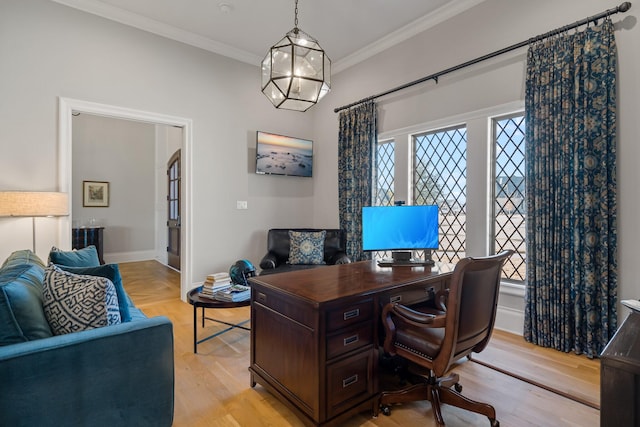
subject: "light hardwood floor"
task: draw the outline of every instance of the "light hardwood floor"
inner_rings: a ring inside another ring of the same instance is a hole
[[[249,331],[233,330],[199,345],[197,354],[193,353],[193,307],[179,299],[179,274],[155,261],[120,264],[125,288],[137,306],[149,316],[163,315],[170,318],[174,327],[175,381],[175,408],[174,427],[221,426],[304,426],[293,413],[260,386],[250,388],[248,371],[250,346]],[[502,427],[599,426],[599,361],[535,346],[512,334],[496,331],[487,349],[474,357],[476,361],[465,361],[455,368],[461,379],[464,394],[468,397],[493,404]],[[417,402],[393,407],[391,416],[381,415],[375,419],[365,412],[344,423],[346,427],[367,426],[395,427],[400,426],[435,426],[429,402]],[[443,414],[448,427],[489,426],[486,418],[444,405]],[[235,309],[207,311],[207,315],[235,323],[250,317],[249,306]],[[199,338],[221,329],[221,325],[208,321],[204,330],[198,327]],[[485,365],[494,366],[516,376],[508,375]],[[552,388],[554,392],[534,384]]]

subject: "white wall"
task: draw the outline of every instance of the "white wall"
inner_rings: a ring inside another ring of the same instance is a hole
[[[605,0],[542,0],[534,2],[523,0],[488,0],[462,14],[333,77],[331,93],[314,110],[315,139],[319,141],[318,162],[324,166],[315,182],[316,221],[333,220],[338,199],[337,188],[337,143],[338,116],[333,109],[451,67],[619,5]],[[379,99],[379,133],[390,134],[396,130],[439,121],[448,117],[467,114],[489,107],[523,101],[526,48],[440,78],[439,84],[431,82]],[[619,299],[640,298],[640,283],[637,279],[640,268],[635,260],[636,242],[640,241],[640,228],[635,224],[640,212],[639,169],[636,164],[640,154],[637,137],[640,133],[640,122],[636,118],[640,105],[640,30],[637,24],[637,8],[627,13],[613,16],[619,53],[618,169],[619,211],[618,253],[619,261]],[[522,327],[522,296],[510,288],[500,295],[501,310],[497,322],[500,327],[515,330]],[[469,167],[479,171],[485,167],[486,155],[469,155]],[[484,240],[483,235],[467,237],[472,243]],[[481,247],[470,247],[470,254],[481,254]],[[629,310],[619,308],[620,317],[625,318]],[[469,151],[482,152],[483,148],[469,147]]]
[[[103,243],[106,262],[118,262],[149,259],[155,257],[155,161],[155,126],[148,123],[104,117],[83,113],[73,117],[72,174],[72,223],[78,226],[89,226],[93,220],[97,225],[104,226]],[[109,181],[109,207],[83,207],[83,181]]]
[[[66,97],[193,119],[193,249],[194,281],[212,271],[227,269],[236,259],[245,258],[258,263],[266,245],[266,228],[307,225],[333,227],[338,226],[337,161],[338,116],[332,109],[477,57],[618,5],[606,0],[488,0],[462,14],[368,60],[333,76],[331,93],[306,114],[275,110],[259,91],[259,69],[43,0],[3,0],[0,4],[0,52],[2,75],[0,82],[0,146],[1,190],[57,190],[57,98]],[[439,84],[429,83],[380,100],[380,132],[386,132],[524,99],[524,54],[521,50],[442,78]],[[640,169],[636,165],[640,152],[640,121],[636,118],[640,104],[640,40],[636,9],[614,17],[619,53],[619,141],[618,150],[619,226],[619,299],[640,298],[635,243],[640,240],[640,229],[634,222],[640,215]],[[261,176],[253,174],[254,139],[256,129],[315,140],[314,179]],[[31,246],[30,220],[0,218],[0,259],[11,251]],[[38,219],[38,252],[42,257],[56,238],[48,218]],[[517,307],[522,301],[503,294],[504,308]],[[236,210],[236,200],[248,200],[248,211]]]
[[[275,110],[259,90],[259,68],[251,66],[134,29],[45,0],[3,0],[0,4],[0,52],[2,75],[0,82],[0,150],[5,154],[0,159],[0,190],[57,190],[58,177],[57,128],[59,97],[81,100],[192,119],[193,123],[193,165],[192,232],[193,281],[202,280],[207,273],[226,270],[238,259],[247,258],[257,265],[266,248],[266,230],[271,227],[313,225],[314,180],[300,178],[257,176],[252,171],[256,129],[312,139],[312,114]],[[0,258],[4,259],[11,251],[31,246],[30,220],[0,219]],[[50,245],[56,243],[55,234],[45,229],[50,221],[42,219],[39,255],[46,258]],[[248,210],[236,211],[236,200],[248,200]]]

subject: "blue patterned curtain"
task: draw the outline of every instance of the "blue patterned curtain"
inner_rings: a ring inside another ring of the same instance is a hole
[[[527,60],[526,101],[527,279],[524,334],[526,340],[542,346],[597,358],[617,328],[617,305],[616,100],[616,80],[617,54],[612,22],[607,18],[602,23],[574,34],[563,34],[530,46]]]
[[[370,253],[363,252],[362,247],[361,224],[362,206],[371,206],[372,198],[372,179],[375,165],[374,161],[377,141],[377,114],[375,102],[368,102],[344,111],[339,114],[338,168],[339,180],[338,184],[339,198],[339,216],[340,226],[346,233],[346,251],[349,257],[354,261],[370,259]]]

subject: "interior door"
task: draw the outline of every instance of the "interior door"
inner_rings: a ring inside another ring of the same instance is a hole
[[[167,222],[168,235],[167,244],[168,265],[180,271],[180,263],[181,231],[180,233],[181,221],[181,150],[177,150],[171,157],[167,165],[167,177],[168,181],[167,202],[168,209]]]

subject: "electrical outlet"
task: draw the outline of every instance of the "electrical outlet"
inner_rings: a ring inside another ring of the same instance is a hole
[[[248,209],[248,206],[247,201],[243,201],[239,200],[237,202],[237,209],[240,210],[244,210]]]

